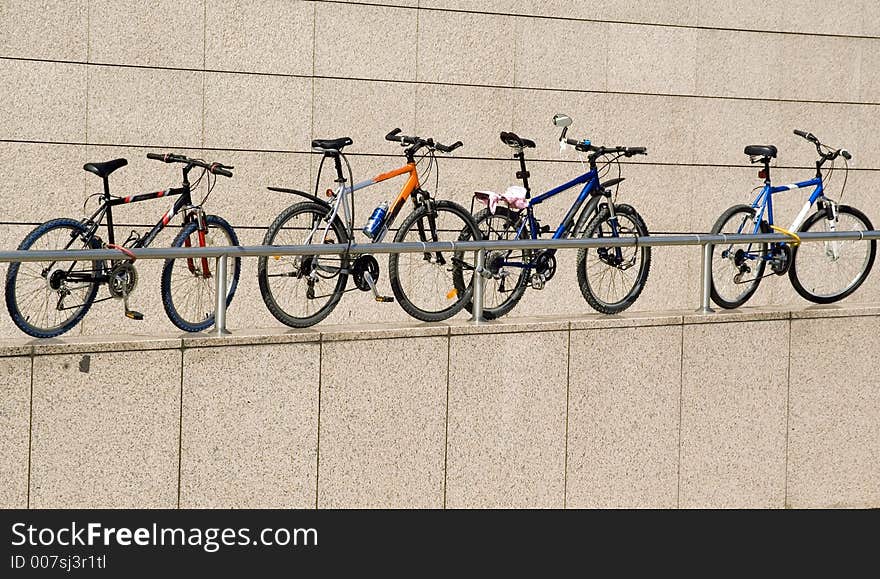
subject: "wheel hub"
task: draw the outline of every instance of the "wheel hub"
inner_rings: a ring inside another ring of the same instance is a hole
[[[58,269],[53,271],[49,274],[48,278],[49,287],[55,291],[60,290],[66,278],[66,272],[62,270]]]

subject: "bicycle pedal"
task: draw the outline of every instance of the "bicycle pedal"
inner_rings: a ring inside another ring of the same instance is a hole
[[[388,303],[392,303],[395,301],[393,297],[387,296],[376,296],[375,299],[377,302]]]
[[[125,316],[130,319],[139,321],[144,319],[144,317],[143,313],[136,311],[132,310],[128,310],[125,312]]]

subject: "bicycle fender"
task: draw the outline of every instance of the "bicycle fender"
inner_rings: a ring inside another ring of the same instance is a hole
[[[326,201],[316,196],[302,191],[290,189],[275,187],[267,187],[268,190],[272,191],[279,192],[296,195],[317,203],[325,207],[329,210],[331,205]]]

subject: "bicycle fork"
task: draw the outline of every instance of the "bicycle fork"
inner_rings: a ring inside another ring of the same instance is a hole
[[[190,210],[188,220],[196,219],[197,223],[197,234],[199,247],[206,247],[206,238],[207,226],[204,211],[199,208]],[[196,266],[196,260],[192,258],[187,258],[187,266],[189,270],[194,276],[208,279],[212,277],[209,267],[208,258],[203,256],[200,260],[201,269]],[[189,236],[184,241],[184,246],[188,248],[192,247]]]

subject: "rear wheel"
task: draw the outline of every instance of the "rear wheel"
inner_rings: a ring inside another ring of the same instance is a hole
[[[475,262],[475,252],[451,251],[393,254],[389,255],[389,277],[393,293],[403,309],[414,318],[428,322],[442,321],[456,315],[472,297],[472,284],[468,283],[462,290],[462,279],[470,282]],[[418,206],[402,223],[395,237],[395,242],[427,242],[471,240],[480,240],[480,232],[470,213],[457,203],[441,200]]]
[[[491,276],[485,280],[483,318],[489,320],[496,319],[510,312],[522,298],[528,286],[528,274],[533,252],[526,249],[516,250],[492,250],[486,252],[485,268]],[[503,241],[528,238],[528,234],[524,227],[520,232],[521,216],[505,207],[496,207],[494,214],[488,209],[482,210],[475,215],[475,220],[484,240]],[[465,281],[469,282],[471,276],[460,275],[455,281],[457,289],[465,287]],[[465,307],[469,312],[473,312],[473,301],[469,300]]]
[[[308,327],[318,323],[329,315],[339,302],[346,286],[348,261],[346,254],[327,254],[308,256],[282,255],[260,257],[258,263],[258,278],[261,295],[265,304],[274,317],[287,326],[298,328]],[[279,214],[267,231],[263,241],[263,245],[301,245],[347,243],[348,239],[345,228],[337,217],[328,225],[326,220],[330,211],[326,206],[312,202],[303,202],[292,205]]]
[[[649,273],[651,256],[650,247],[632,246],[582,248],[578,251],[577,266],[578,281],[582,294],[591,307],[604,314],[617,314],[629,308],[637,299],[644,287]],[[597,239],[608,238],[644,237],[648,235],[647,226],[633,207],[624,204],[615,206],[615,217],[612,218],[607,205],[603,206],[587,226],[584,237]]]
[[[720,307],[727,309],[738,308],[748,301],[758,288],[766,266],[767,243],[740,243],[738,244],[721,244],[712,246],[711,267],[711,297],[714,303]],[[726,210],[718,219],[711,230],[713,234],[723,233],[736,234],[753,234],[756,230],[755,218],[756,209],[747,205],[736,205]]]
[[[790,281],[799,295],[812,302],[823,304],[836,302],[852,294],[866,279],[873,265],[876,253],[876,240],[865,241],[851,240],[831,240],[819,242],[807,242],[792,248],[792,262],[789,272]],[[814,213],[800,228],[800,232],[861,231],[873,230],[872,224],[862,212],[852,207],[841,205],[837,207],[836,220],[828,220],[825,210]]]
[[[103,270],[103,261],[40,261],[11,263],[7,272],[5,294],[7,308],[13,321],[24,333],[39,338],[51,338],[62,334],[73,328],[86,314],[95,300],[99,285],[93,278]],[[89,249],[89,243],[82,237],[87,229],[76,220],[63,218],[49,221],[39,226],[29,233],[17,248],[21,250],[78,250]]]
[[[185,331],[192,332],[203,331],[213,325],[216,306],[216,284],[214,264],[214,258],[179,258],[165,260],[161,281],[162,300],[167,315],[174,325]],[[209,214],[205,219],[207,230],[202,237],[196,219],[185,224],[172,243],[172,247],[203,247],[238,246],[239,242],[235,231],[223,218]],[[226,305],[230,305],[237,287],[240,274],[240,258],[233,258],[227,265],[227,274],[226,285],[227,290]]]

